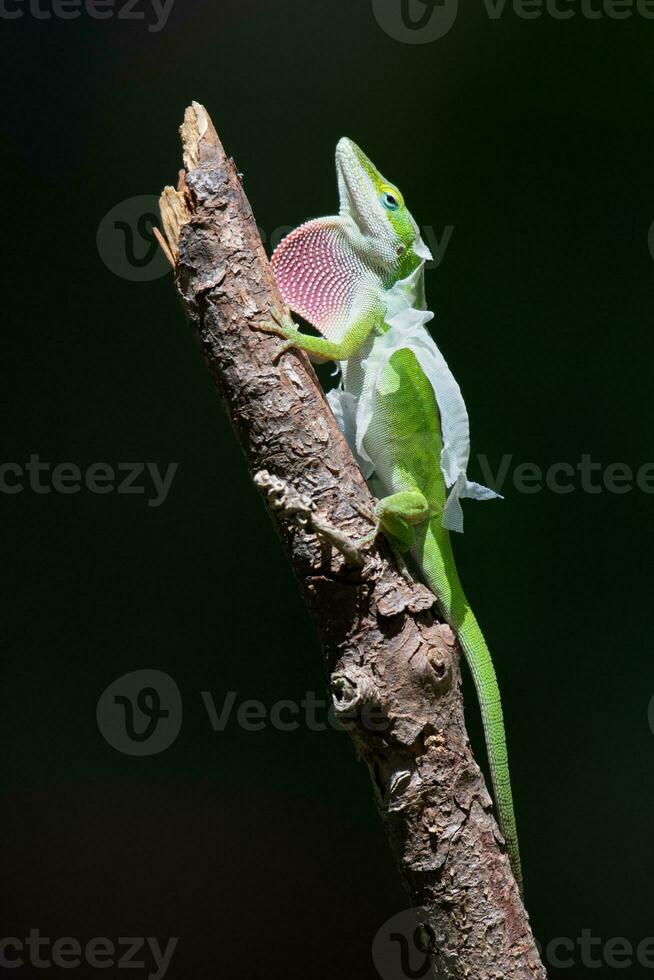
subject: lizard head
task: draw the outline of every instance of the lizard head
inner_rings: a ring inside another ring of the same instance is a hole
[[[408,275],[425,259],[431,259],[431,254],[422,240],[418,226],[407,208],[402,194],[397,186],[385,179],[365,153],[351,140],[342,137],[337,146],[336,155],[336,166],[338,178],[341,217],[351,220],[356,227],[359,248],[374,265],[381,265],[387,272],[400,272]]]

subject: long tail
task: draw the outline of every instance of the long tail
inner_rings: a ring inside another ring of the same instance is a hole
[[[453,557],[449,535],[436,515],[425,529],[415,553],[426,581],[437,597],[444,616],[457,635],[473,678],[480,706],[496,805],[500,827],[505,838],[513,873],[522,894],[523,885],[515,817],[514,812],[501,700],[496,674],[487,645],[461,586]]]

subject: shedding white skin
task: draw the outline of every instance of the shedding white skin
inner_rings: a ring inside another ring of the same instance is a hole
[[[350,360],[340,362],[342,385],[327,395],[329,404],[366,478],[375,473],[375,463],[363,444],[372,418],[375,397],[386,365],[395,351],[411,348],[433,389],[441,419],[442,449],[440,465],[448,492],[441,523],[449,530],[463,531],[462,498],[486,500],[500,495],[467,479],[470,444],[468,415],[461,392],[439,349],[424,326],[434,315],[425,309],[424,264],[432,257],[412,216],[412,251],[421,261],[414,273],[385,290],[384,283],[397,262],[399,239],[380,201],[371,163],[349,139],[339,140],[336,158],[340,203],[339,215],[304,223],[281,242],[272,258],[276,279],[284,300],[332,342],[341,342],[353,322],[367,313],[382,298],[388,332],[373,334]]]
[[[329,404],[366,478],[375,471],[375,462],[366,452],[364,441],[372,418],[375,394],[378,390],[384,369],[395,352],[407,348],[412,351],[431,385],[438,405],[441,421],[442,447],[440,467],[449,492],[442,516],[442,527],[452,531],[463,532],[463,513],[460,500],[464,498],[483,500],[498,498],[499,494],[466,478],[470,452],[470,435],[468,414],[461,391],[444,358],[425,326],[435,314],[424,309],[423,262],[410,276],[396,283],[386,294],[388,332],[374,337],[368,354],[362,362],[365,382],[358,399],[348,388],[348,362],[341,362],[342,385],[328,393]]]

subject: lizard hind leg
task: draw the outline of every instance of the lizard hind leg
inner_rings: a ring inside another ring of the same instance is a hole
[[[381,499],[376,506],[375,511],[379,526],[394,547],[401,553],[407,552],[413,547],[415,539],[414,527],[426,521],[430,515],[430,508],[427,500],[423,494],[418,491],[403,491]]]

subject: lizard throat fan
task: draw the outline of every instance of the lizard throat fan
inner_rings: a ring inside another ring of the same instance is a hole
[[[341,209],[338,215],[307,222],[296,229],[282,241],[272,256],[272,264],[278,286],[286,303],[330,340],[337,342],[341,340],[355,308],[363,311],[366,302],[362,298],[376,289],[379,284],[389,286],[413,273],[431,254],[426,246],[398,188],[385,179],[359,147],[348,138],[339,141],[336,151],[336,165]],[[388,209],[389,198],[395,203],[392,211]],[[362,284],[369,286],[368,290],[360,289]]]

